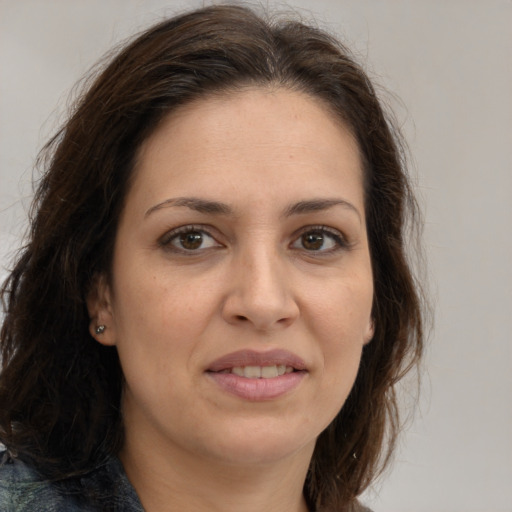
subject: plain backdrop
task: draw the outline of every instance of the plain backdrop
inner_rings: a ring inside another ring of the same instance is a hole
[[[284,10],[298,10],[305,19],[316,18],[322,26],[340,35],[356,54],[374,79],[393,94],[381,92],[395,110],[409,142],[421,200],[426,212],[426,244],[432,293],[435,304],[435,324],[427,355],[421,402],[415,418],[403,440],[392,469],[364,496],[367,503],[377,512],[512,512],[512,343],[509,326],[512,311],[512,0],[290,0],[288,6],[270,1],[261,3]],[[32,170],[38,150],[64,118],[69,94],[74,83],[114,44],[165,16],[202,3],[197,1],[131,0],[0,0],[0,277],[5,275],[11,253],[19,244],[30,199]]]

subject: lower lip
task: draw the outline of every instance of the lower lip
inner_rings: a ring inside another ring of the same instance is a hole
[[[230,373],[226,373],[208,372],[207,374],[225,391],[246,400],[253,401],[265,401],[278,398],[286,394],[295,389],[306,375],[306,371],[297,371],[280,376],[271,378],[246,378]]]

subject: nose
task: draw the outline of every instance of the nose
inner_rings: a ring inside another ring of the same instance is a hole
[[[249,251],[234,257],[228,284],[228,292],[222,307],[223,318],[230,324],[249,326],[260,332],[270,331],[289,326],[299,317],[299,307],[293,292],[288,263],[274,251],[267,249],[254,251]]]

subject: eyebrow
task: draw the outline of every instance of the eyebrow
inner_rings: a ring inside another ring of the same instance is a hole
[[[181,197],[175,198],[168,199],[151,207],[146,211],[144,216],[147,217],[154,212],[160,209],[171,206],[178,207],[186,207],[201,213],[221,215],[228,215],[233,214],[233,210],[229,205],[220,202],[191,197]]]
[[[301,201],[290,206],[284,211],[284,216],[287,217],[299,214],[305,214],[329,209],[335,206],[341,206],[350,210],[357,214],[357,215],[361,221],[361,215],[357,208],[352,203],[340,198],[334,198],[330,199],[316,199]]]
[[[146,218],[155,211],[168,207],[186,207],[201,213],[219,215],[234,215],[234,211],[232,207],[225,203],[193,197],[179,197],[167,199],[149,208],[145,213],[144,217]],[[361,221],[361,214],[355,206],[346,200],[339,198],[323,198],[321,199],[315,199],[300,201],[287,207],[283,213],[283,217],[305,214],[327,210],[335,206],[341,206],[354,212]]]

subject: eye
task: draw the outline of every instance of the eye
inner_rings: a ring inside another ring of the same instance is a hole
[[[327,253],[332,252],[345,247],[348,245],[343,235],[338,231],[331,228],[323,227],[315,227],[311,228],[306,228],[292,244],[291,248],[305,250],[309,252]]]
[[[208,232],[201,228],[193,226],[185,226],[169,232],[160,239],[159,243],[166,248],[180,252],[187,252],[185,253],[195,252],[221,246]]]

